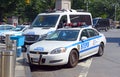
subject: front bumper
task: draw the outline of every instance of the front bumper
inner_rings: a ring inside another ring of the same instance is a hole
[[[54,54],[43,53],[39,53],[35,52],[37,53],[29,53],[27,54],[28,58],[28,62],[31,64],[44,65],[48,65],[52,66],[57,65],[63,65],[68,63],[68,55],[67,57],[66,53]]]

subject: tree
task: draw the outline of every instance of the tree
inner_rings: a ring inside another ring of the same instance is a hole
[[[28,21],[32,22],[33,20],[37,15],[38,14],[42,12],[46,12],[44,11],[48,9],[53,9],[55,5],[55,0],[31,0],[31,3],[25,7],[25,15]]]
[[[3,18],[9,14],[7,13],[12,14],[13,10],[17,9],[16,8],[16,5],[19,0],[0,0],[0,11],[1,9],[0,14],[0,20],[1,22]]]
[[[30,0],[30,3],[28,4],[26,4],[25,0],[0,0],[0,10],[1,8],[0,15],[0,20],[1,22],[3,18],[10,16],[17,16],[19,17],[19,21],[20,23],[27,22],[32,22],[37,15],[38,13],[45,12],[45,10],[50,9],[54,9],[55,7],[55,1],[57,0]],[[97,17],[108,18],[115,19],[116,16],[116,20],[120,20],[120,7],[119,9],[120,4],[120,0],[71,0],[72,9],[80,9],[87,10],[92,13],[93,17]]]
[[[32,22],[36,15],[41,12],[45,11],[45,9],[47,9],[54,8],[55,2],[55,0],[30,0],[30,3],[28,4],[27,5],[25,0],[0,0],[0,10],[1,8],[0,15],[0,20],[1,22],[4,17],[13,16],[18,16],[20,20],[19,19],[20,23],[31,21],[29,22]]]
[[[97,17],[108,18],[114,19],[115,17],[115,6],[117,3],[116,10],[116,19],[119,20],[120,20],[120,16],[119,12],[120,14],[120,9],[118,5],[120,5],[120,0],[71,0],[72,2],[72,8],[75,9],[84,9],[84,10],[88,9],[88,11],[92,13],[93,17]]]
[[[71,0],[71,3],[72,7],[71,5],[72,9],[85,9],[85,5],[84,7],[85,4],[83,0]]]

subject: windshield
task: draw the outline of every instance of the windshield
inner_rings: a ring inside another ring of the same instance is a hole
[[[12,30],[14,31],[21,31],[26,27],[22,26],[17,26],[17,27]]]
[[[11,30],[15,27],[12,26],[0,26],[0,30]]]
[[[54,27],[57,22],[59,15],[41,15],[37,16],[37,17],[33,23],[32,22],[32,27]]]
[[[47,36],[45,40],[51,40],[64,41],[73,41],[77,40],[78,34],[79,34],[79,30],[58,30],[54,32]]]

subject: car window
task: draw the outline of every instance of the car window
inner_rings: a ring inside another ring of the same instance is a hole
[[[89,35],[86,29],[82,31],[80,39],[80,41],[83,36],[84,36],[88,38],[89,38]]]
[[[70,15],[70,19],[71,23],[74,23],[83,22],[87,25],[91,25],[92,24],[90,15]]]
[[[11,30],[15,27],[12,26],[0,26],[0,30]]]
[[[100,34],[96,31],[92,29],[89,29],[87,30],[91,38],[92,37],[99,35]]]
[[[17,26],[17,27],[12,30],[14,31],[21,31],[26,27],[22,26]]]
[[[67,15],[63,15],[65,16],[62,16],[59,23],[58,28],[62,28],[63,27],[66,22],[67,24]]]

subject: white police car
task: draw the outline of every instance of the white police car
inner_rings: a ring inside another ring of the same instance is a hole
[[[78,61],[79,60],[85,58],[89,56],[95,55],[102,56],[104,52],[104,48],[106,44],[106,40],[105,36],[101,33],[99,32],[95,29],[91,27],[85,27],[83,28],[63,28],[59,29],[47,36],[45,40],[40,41],[29,46],[27,50],[28,60],[30,63],[31,64],[48,65],[52,65],[50,66],[57,65],[65,65],[65,64],[69,67],[73,67],[77,65]]]
[[[3,26],[5,27],[4,30],[2,26],[0,26],[0,41],[4,43],[5,42],[5,38],[7,34],[10,35],[15,35],[15,36],[19,35],[17,36],[22,35],[22,33],[30,26],[26,25],[19,25],[15,27],[13,26]]]

